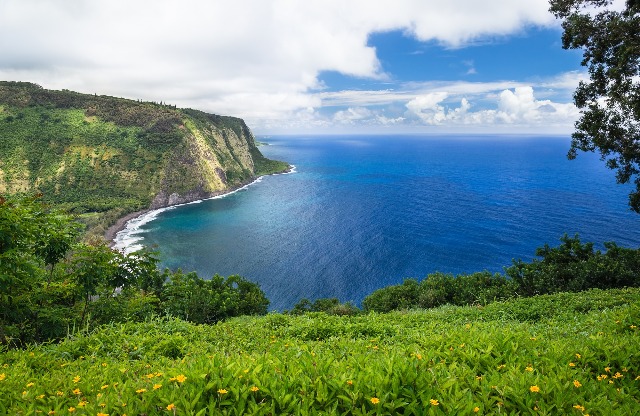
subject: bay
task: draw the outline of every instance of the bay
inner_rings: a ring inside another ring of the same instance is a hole
[[[259,149],[269,158],[287,161],[296,166],[295,173],[263,177],[259,182],[226,197],[178,207],[159,213],[156,219],[140,226],[141,244],[159,251],[162,267],[196,272],[203,277],[238,274],[258,283],[270,299],[272,310],[289,309],[302,298],[334,297],[359,304],[365,296],[380,287],[400,283],[407,277],[421,278],[436,271],[458,274],[486,270],[499,273],[515,259],[532,260],[536,248],[546,243],[555,246],[563,234],[579,234],[583,241],[593,241],[600,249],[604,241],[614,241],[625,247],[640,247],[640,216],[630,211],[626,202],[630,186],[616,185],[614,175],[594,154],[580,154],[574,162],[566,159],[569,137],[481,136],[278,136],[259,139],[270,144]]]

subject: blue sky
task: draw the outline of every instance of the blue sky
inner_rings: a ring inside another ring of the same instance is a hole
[[[579,113],[572,103],[571,93],[586,74],[580,64],[581,52],[562,50],[560,24],[548,13],[548,0],[378,0],[215,0],[155,0],[151,8],[147,2],[71,0],[63,2],[44,0],[4,0],[0,2],[0,79],[31,81],[52,89],[64,89],[164,102],[244,118],[256,134],[343,133],[417,133],[466,132],[479,133],[570,133]]]

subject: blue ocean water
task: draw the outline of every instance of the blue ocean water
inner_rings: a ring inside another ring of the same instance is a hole
[[[260,148],[267,157],[286,161],[297,166],[294,174],[270,176],[243,190],[226,197],[165,211],[141,227],[142,244],[158,249],[163,267],[198,272],[200,276],[239,274],[260,284],[275,310],[289,309],[302,298],[334,297],[357,303],[377,288],[399,283],[408,277],[422,278],[431,272],[465,273],[486,270],[498,273],[514,259],[532,260],[536,248],[546,243],[557,245],[562,235],[579,233],[583,241],[594,241],[599,248],[605,240],[635,248],[640,246],[640,215],[630,212],[627,202],[628,187],[615,184],[614,174],[593,154],[580,154],[575,161],[567,161],[568,137],[476,136],[355,136],[299,137],[264,137],[270,145]]]

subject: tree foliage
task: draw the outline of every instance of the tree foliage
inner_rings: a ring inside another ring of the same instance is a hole
[[[78,242],[80,232],[78,224],[72,217],[43,204],[39,197],[14,196],[5,198],[0,195],[0,345],[21,346],[30,342],[39,342],[62,338],[77,328],[85,328],[111,322],[142,321],[156,315],[169,315],[200,323],[211,323],[234,316],[262,314],[266,313],[269,302],[258,285],[238,276],[231,276],[226,279],[216,275],[209,282],[192,273],[161,271],[157,268],[158,260],[154,252],[138,252],[127,254],[112,250],[102,242],[91,244]]]
[[[623,11],[611,10],[612,0],[550,0],[551,12],[562,21],[564,31],[562,39],[564,49],[583,49],[582,65],[588,67],[590,82],[581,81],[574,94],[574,104],[582,110],[582,116],[576,123],[569,158],[575,158],[578,150],[599,152],[608,167],[615,170],[618,183],[635,183],[636,189],[629,194],[630,208],[640,214],[640,0],[627,0]]]

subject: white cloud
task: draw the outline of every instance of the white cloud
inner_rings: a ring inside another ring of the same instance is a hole
[[[384,80],[386,76],[373,48],[367,45],[369,34],[399,29],[423,41],[434,41],[450,47],[458,47],[483,37],[513,33],[528,25],[555,25],[546,0],[442,0],[351,1],[325,0],[198,0],[110,1],[68,0],[59,2],[44,0],[1,0],[0,5],[0,79],[34,81],[48,88],[66,88],[78,91],[163,101],[213,112],[244,117],[253,125],[266,126],[308,114],[308,108],[318,109],[327,98],[312,92],[319,87],[318,76],[321,71],[335,71],[352,76]],[[371,93],[370,99],[388,100],[394,92]],[[400,116],[384,117],[392,121]],[[434,122],[439,117],[436,108]]]

